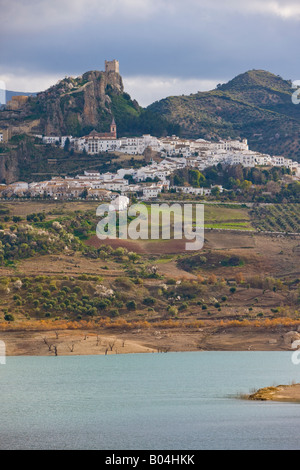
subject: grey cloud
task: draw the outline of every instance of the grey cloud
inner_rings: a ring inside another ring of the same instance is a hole
[[[131,77],[139,75],[188,79],[210,79],[228,78],[252,68],[262,68],[292,79],[298,79],[298,65],[295,59],[299,40],[299,30],[300,6],[298,0],[247,1],[233,0],[156,0],[55,0],[48,2],[37,0],[14,0],[7,2],[1,1],[2,5],[1,17],[3,21],[0,33],[0,52],[1,56],[0,75],[17,74],[21,70],[26,74],[76,75],[91,69],[103,69],[104,59],[116,58],[120,60],[121,73]]]

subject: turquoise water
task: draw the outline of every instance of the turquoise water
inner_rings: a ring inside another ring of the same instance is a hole
[[[235,398],[238,393],[247,393],[255,388],[300,380],[300,366],[292,365],[290,352],[190,352],[182,353],[61,357],[8,357],[6,365],[0,365],[0,449],[85,449],[130,450],[273,449],[299,449],[300,405],[296,404],[268,402],[251,402]]]

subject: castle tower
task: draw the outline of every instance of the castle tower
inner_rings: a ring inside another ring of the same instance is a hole
[[[105,72],[112,72],[120,74],[119,73],[119,61],[116,60],[108,61],[105,60]]]
[[[117,136],[117,128],[114,117],[112,120],[112,122],[110,128],[110,133],[113,134],[113,135],[116,140]]]

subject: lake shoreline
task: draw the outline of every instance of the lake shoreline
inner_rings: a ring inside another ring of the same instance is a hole
[[[197,328],[193,329],[171,328],[157,328],[153,327],[146,329],[135,329],[131,330],[106,328],[92,329],[71,329],[32,331],[28,330],[22,331],[0,331],[0,340],[4,342],[7,356],[48,356],[59,355],[63,356],[76,355],[118,354],[137,353],[205,351],[291,351],[290,332],[288,327],[276,329],[240,328]]]
[[[291,402],[295,402],[300,403],[300,383],[295,383],[297,384],[281,385],[261,388],[246,397],[247,399],[255,401],[272,401]]]

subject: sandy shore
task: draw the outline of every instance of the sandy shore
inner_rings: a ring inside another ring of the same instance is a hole
[[[291,346],[285,341],[285,332],[280,329],[274,329],[232,328],[220,329],[216,328],[180,329],[160,329],[152,327],[147,329],[124,330],[106,329],[102,328],[98,331],[92,330],[73,330],[69,329],[54,331],[10,331],[0,332],[0,340],[5,343],[7,356],[22,356],[79,355],[115,354],[165,352],[190,351],[289,351]]]
[[[98,334],[94,331],[88,331],[82,330],[78,331],[70,330],[55,331],[22,332],[10,332],[0,333],[0,339],[6,343],[6,356],[51,356],[56,355],[60,356],[81,355],[87,355],[139,353],[158,352],[150,347],[125,335],[109,332]]]
[[[300,385],[298,382],[297,384],[285,385],[281,385],[270,387],[261,388],[252,394],[250,394],[247,398],[251,400],[266,401],[275,401],[300,402]]]

